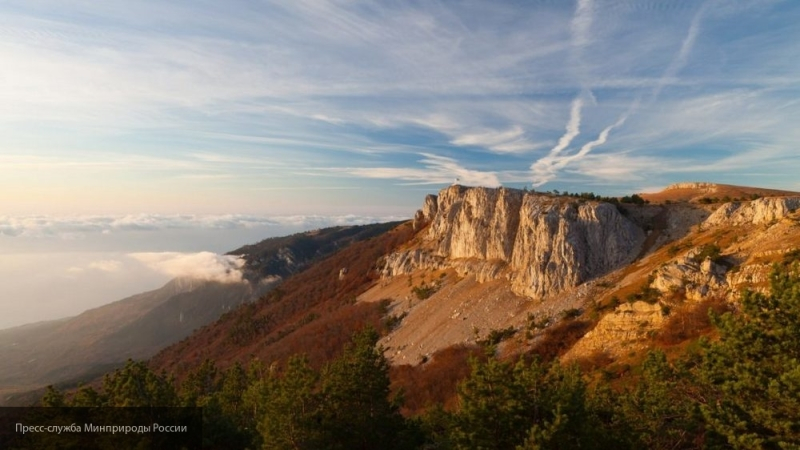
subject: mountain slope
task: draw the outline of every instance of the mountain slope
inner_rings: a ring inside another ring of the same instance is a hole
[[[413,235],[412,223],[408,222],[371,238],[354,243],[317,262],[298,274],[290,277],[278,288],[254,302],[224,315],[216,322],[200,330],[187,339],[165,349],[152,358],[150,364],[156,370],[166,370],[180,377],[207,359],[215,360],[222,368],[236,361],[246,362],[255,357],[265,361],[279,361],[297,352],[307,353],[312,363],[319,365],[336,354],[354,331],[369,323],[378,326],[384,311],[379,304],[356,304],[356,297],[376,282],[380,276],[375,263],[380,257],[395,250]]]
[[[0,390],[0,405],[11,394],[42,387],[46,384],[85,381],[124,363],[128,358],[139,359],[149,358],[162,348],[186,338],[194,331],[218,319],[221,315],[255,299],[271,290],[285,277],[303,270],[314,262],[354,243],[385,232],[397,223],[333,227],[271,239],[235,250],[231,254],[242,255],[246,262],[243,283],[224,283],[187,279],[174,279],[160,289],[140,294],[84,312],[76,317],[0,331]]]

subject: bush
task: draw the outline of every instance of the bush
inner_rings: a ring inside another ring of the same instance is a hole
[[[485,346],[494,346],[516,334],[517,330],[512,326],[510,326],[504,329],[492,329],[489,334],[486,338],[478,341],[478,344]]]
[[[721,251],[720,247],[714,244],[708,244],[703,246],[699,252],[692,258],[694,262],[698,263],[702,263],[705,259],[709,258],[716,263],[720,263],[721,259]]]
[[[563,311],[562,315],[563,319],[574,319],[582,315],[583,311],[579,309],[573,308],[571,308],[564,311]]]
[[[413,287],[412,291],[416,297],[420,300],[424,300],[428,298],[432,295],[437,291],[437,287],[434,285],[427,285],[424,281],[422,285]]]

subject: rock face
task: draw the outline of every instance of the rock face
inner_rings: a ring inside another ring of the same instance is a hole
[[[609,272],[633,260],[645,238],[643,231],[619,213],[615,206],[607,203],[588,202],[580,204],[538,195],[526,195],[520,214],[519,230],[516,237],[511,264],[517,276],[512,279],[512,286],[516,292],[536,298],[540,298]]]
[[[705,224],[709,226],[718,226],[722,225],[731,226],[738,226],[752,224],[758,225],[780,219],[800,208],[800,197],[769,197],[747,202],[733,202],[724,204],[705,221]]]
[[[604,316],[595,327],[584,336],[570,351],[574,355],[588,356],[595,352],[606,352],[616,356],[623,354],[625,350],[643,347],[643,340],[650,332],[659,328],[664,322],[665,318],[660,305],[638,301],[630,304],[623,304],[616,308],[614,312]]]
[[[704,190],[710,192],[714,190],[718,186],[714,183],[702,182],[684,182],[680,183],[675,183],[669,186],[664,190],[690,189],[695,189]]]
[[[687,299],[699,301],[710,295],[725,297],[729,295],[729,290],[726,275],[727,268],[707,258],[700,262],[696,261],[696,256],[701,249],[693,249],[683,257],[662,266],[655,273],[651,286],[663,293],[668,293],[679,290],[684,291]]]
[[[449,266],[462,274],[474,274],[480,282],[504,277],[510,280],[515,293],[535,298],[544,298],[620,267],[635,258],[645,238],[644,232],[632,222],[619,213],[615,206],[607,203],[577,201],[573,199],[526,192],[514,189],[467,188],[460,186],[452,186],[441,191],[438,197],[430,196],[426,198],[422,216],[431,223],[423,235],[424,248],[388,255],[383,266],[383,276],[401,275],[422,268],[442,269]]]

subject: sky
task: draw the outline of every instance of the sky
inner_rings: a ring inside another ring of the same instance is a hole
[[[0,282],[19,285],[20,298],[45,283],[31,281],[15,258],[28,258],[31,268],[59,260],[46,278],[128,275],[130,286],[118,280],[105,290],[84,284],[79,299],[95,291],[94,305],[114,292],[134,292],[145,277],[151,285],[173,274],[137,253],[193,254],[225,265],[225,258],[205,258],[201,252],[223,252],[273,234],[319,226],[412,216],[424,197],[458,180],[459,184],[585,191],[614,195],[653,191],[679,181],[703,181],[800,190],[800,126],[800,2],[789,0],[662,0],[394,1],[316,0],[258,1],[7,0],[0,4],[0,261]]]

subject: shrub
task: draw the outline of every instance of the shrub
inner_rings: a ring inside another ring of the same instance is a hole
[[[420,300],[424,300],[428,298],[432,295],[437,291],[437,287],[434,285],[428,285],[424,282],[419,286],[412,287],[412,291],[416,297]]]
[[[494,346],[516,334],[517,330],[512,326],[510,326],[504,329],[492,329],[486,338],[478,341],[478,344],[485,346]]]
[[[562,315],[563,319],[574,319],[582,315],[583,311],[579,309],[573,308],[571,308],[564,311],[563,311]]]
[[[720,247],[714,244],[705,244],[700,250],[692,259],[697,263],[702,263],[706,258],[710,258],[714,263],[720,263],[721,259],[721,251]]]

